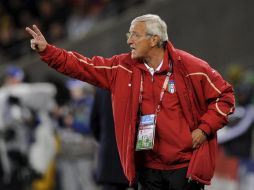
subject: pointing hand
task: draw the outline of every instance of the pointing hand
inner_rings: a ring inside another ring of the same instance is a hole
[[[40,52],[44,51],[47,45],[47,41],[45,39],[43,35],[36,25],[33,25],[32,28],[27,27],[25,28],[28,33],[33,37],[30,42],[31,44],[31,48],[36,51],[39,52]]]

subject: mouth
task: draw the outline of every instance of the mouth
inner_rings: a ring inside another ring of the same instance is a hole
[[[136,49],[134,47],[130,47],[132,54]]]

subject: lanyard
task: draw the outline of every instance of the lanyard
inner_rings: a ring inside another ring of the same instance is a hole
[[[172,69],[171,70],[172,65],[170,63],[170,70],[167,74],[165,79],[160,93],[160,97],[159,102],[156,108],[155,112],[155,116],[157,116],[158,112],[159,112],[161,107],[162,101],[165,91],[167,87],[167,85],[169,81],[169,79],[172,73],[171,71]],[[141,109],[142,102],[144,87],[143,88],[144,79],[143,72],[142,74],[141,77],[140,92],[139,97],[139,101],[140,111]]]

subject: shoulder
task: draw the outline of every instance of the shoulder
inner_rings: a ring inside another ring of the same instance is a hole
[[[131,57],[131,54],[129,53],[121,53],[123,54],[119,54],[114,57],[119,61],[120,65],[122,63],[126,63],[131,64],[133,61]]]
[[[180,60],[182,60],[185,65],[192,64],[194,64],[191,66],[203,67],[201,66],[206,66],[209,64],[206,61],[198,57],[183,50],[177,50],[179,57],[180,55]]]
[[[179,56],[180,56],[180,60],[186,70],[186,77],[191,77],[197,79],[203,80],[203,79],[210,82],[213,81],[224,81],[224,80],[219,72],[210,66],[207,62],[202,59],[195,56],[191,54],[181,50],[178,50]]]
[[[130,73],[132,73],[132,66],[137,62],[131,58],[131,54],[129,53],[121,53],[123,54],[116,55],[114,56],[117,61],[118,68],[124,69],[125,70],[129,72]]]
[[[176,50],[180,58],[180,60],[184,65],[188,72],[204,72],[212,69],[210,65],[204,60],[185,51],[177,49],[178,50]]]

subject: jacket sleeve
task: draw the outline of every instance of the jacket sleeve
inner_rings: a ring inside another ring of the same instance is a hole
[[[207,112],[201,117],[201,123],[198,127],[203,130],[207,135],[215,134],[217,130],[218,130],[227,124],[228,120],[228,118],[227,120],[229,114],[233,113],[235,105],[234,92],[232,86],[224,80],[221,76],[217,71],[213,69],[207,64],[205,68],[205,72],[203,74],[202,87],[206,102],[208,106],[207,108]]]
[[[104,58],[99,56],[95,56],[91,59],[83,56],[78,53],[64,50],[48,44],[45,50],[40,53],[41,60],[47,63],[49,67],[50,67],[65,75],[79,80],[84,81],[96,86],[109,89],[113,80],[113,76],[115,71],[118,66],[118,61],[117,56],[110,58]]]

